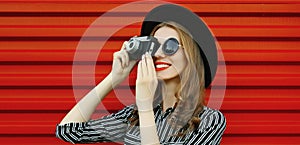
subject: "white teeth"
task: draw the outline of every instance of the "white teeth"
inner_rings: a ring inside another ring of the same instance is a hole
[[[157,63],[156,68],[160,68],[169,67],[169,65],[165,64],[158,64]]]

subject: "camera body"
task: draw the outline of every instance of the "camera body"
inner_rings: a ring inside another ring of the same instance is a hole
[[[141,59],[142,55],[146,53],[147,52],[153,56],[160,46],[160,44],[156,38],[152,36],[144,36],[140,37],[134,37],[130,38],[130,39],[126,45],[125,43],[125,48],[128,53],[130,61],[131,60],[137,60]]]

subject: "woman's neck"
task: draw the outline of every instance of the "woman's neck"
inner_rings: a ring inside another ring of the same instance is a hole
[[[164,80],[164,88],[162,93],[163,99],[163,111],[166,111],[168,108],[173,107],[174,107],[174,106],[177,101],[177,97],[176,99],[175,95],[177,92],[180,84],[180,80],[179,77],[174,78],[169,80]]]

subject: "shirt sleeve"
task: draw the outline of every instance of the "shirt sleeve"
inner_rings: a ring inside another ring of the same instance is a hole
[[[123,141],[126,131],[128,127],[128,119],[131,115],[134,107],[133,108],[133,105],[126,107],[120,111],[116,113],[106,116],[105,116],[100,119],[95,120],[91,120],[87,122],[75,123],[69,123],[62,125],[57,125],[56,130],[56,136],[61,139],[67,142],[70,142],[74,144],[77,143],[93,143],[97,142],[114,141],[116,142]]]
[[[214,110],[210,110],[206,113],[202,115],[200,124],[198,129],[194,131],[192,135],[186,140],[186,144],[197,145],[215,145],[220,144],[221,139],[223,134],[226,127],[226,120],[223,114],[219,111]]]

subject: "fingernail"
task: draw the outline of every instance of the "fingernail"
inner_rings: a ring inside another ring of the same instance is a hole
[[[145,54],[143,54],[142,57],[143,60],[145,58]]]

